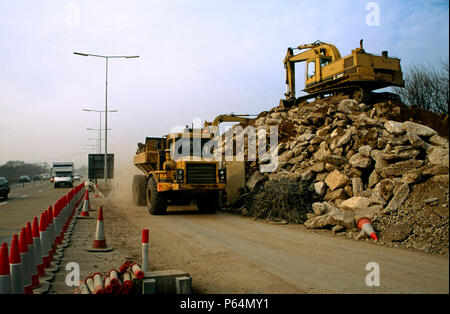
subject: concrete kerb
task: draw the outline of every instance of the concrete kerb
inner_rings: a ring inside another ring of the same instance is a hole
[[[142,294],[191,294],[191,287],[192,279],[189,273],[179,270],[161,270],[159,271],[144,271],[144,277],[142,283]]]

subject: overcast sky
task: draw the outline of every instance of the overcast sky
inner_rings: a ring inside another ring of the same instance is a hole
[[[349,55],[363,37],[365,51],[379,54],[384,50],[401,59],[403,69],[414,63],[436,65],[449,56],[449,1],[375,1],[355,0],[303,1],[188,0],[184,1],[124,1],[0,0],[0,165],[9,160],[40,161],[72,161],[87,163],[88,146],[97,144],[91,138],[98,138],[98,133],[85,128],[99,128],[99,113],[83,112],[83,108],[105,110],[105,60],[101,58],[76,56],[73,51],[103,55],[140,55],[138,59],[113,59],[109,61],[108,109],[120,110],[108,115],[108,152],[115,153],[117,163],[131,164],[138,142],[149,136],[162,136],[174,126],[191,124],[195,117],[210,121],[217,115],[230,112],[256,114],[276,106],[285,91],[285,72],[282,61],[288,48],[319,40],[335,44],[343,56]],[[299,65],[297,73],[299,90],[303,87],[304,65]]]

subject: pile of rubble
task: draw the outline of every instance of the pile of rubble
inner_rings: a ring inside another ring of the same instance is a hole
[[[434,117],[432,128],[412,121],[412,115],[404,113],[406,106],[400,103],[387,102],[372,105],[360,104],[351,99],[330,98],[300,105],[292,108],[275,107],[269,112],[261,113],[252,123],[253,127],[279,125],[278,164],[276,171],[269,173],[259,173],[259,160],[247,162],[247,200],[250,194],[264,193],[264,185],[273,180],[283,177],[290,177],[307,184],[315,200],[303,224],[310,229],[329,229],[336,235],[358,239],[363,236],[355,226],[360,217],[368,217],[379,234],[379,243],[394,246],[404,246],[430,252],[448,254],[448,222],[449,150],[448,133],[448,120],[430,113],[426,116]],[[245,214],[257,216],[247,203]]]

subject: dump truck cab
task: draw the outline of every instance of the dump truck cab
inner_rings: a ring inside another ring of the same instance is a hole
[[[213,158],[212,134],[187,128],[180,132],[174,132],[160,138],[146,137],[145,144],[139,143],[134,160],[135,166],[142,171],[145,175],[134,175],[132,190],[134,203],[139,206],[146,206],[151,214],[164,214],[169,204],[186,205],[194,199],[201,212],[215,212],[219,206],[219,191],[225,190],[225,169],[220,169],[220,163]]]

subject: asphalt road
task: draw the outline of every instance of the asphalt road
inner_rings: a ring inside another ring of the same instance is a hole
[[[33,182],[11,186],[11,190],[7,200],[0,199],[0,243],[7,242],[9,248],[11,243],[12,235],[15,234],[20,235],[21,228],[26,226],[27,222],[31,222],[35,216],[40,220],[40,213],[54,203],[71,189],[67,188],[62,188],[54,189],[52,184],[47,181],[42,181],[33,183]]]

